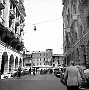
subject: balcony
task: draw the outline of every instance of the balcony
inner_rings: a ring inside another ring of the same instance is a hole
[[[25,25],[23,22],[21,25],[20,23],[20,29],[22,32]]]
[[[15,14],[14,10],[10,10],[10,18],[13,19],[15,18]]]
[[[15,35],[16,38],[20,38],[20,36],[17,32]]]
[[[69,32],[70,32],[70,28],[66,28],[66,31]]]
[[[85,0],[79,0],[81,4],[84,3]]]
[[[5,22],[3,18],[1,16],[0,18],[0,22],[4,27],[4,22]]]
[[[79,16],[79,14],[73,14],[73,18],[72,16],[73,20],[77,21],[75,20],[78,20]]]
[[[23,40],[23,39],[20,35],[19,40],[21,43]]]
[[[18,17],[15,23],[16,27],[17,26],[21,25],[19,23],[19,19]]]

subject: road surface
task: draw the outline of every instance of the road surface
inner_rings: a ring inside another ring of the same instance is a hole
[[[0,80],[0,90],[66,90],[66,86],[65,86],[61,83],[59,78],[55,78],[57,77],[54,75],[50,75],[48,74],[44,75],[36,74],[38,75],[33,76],[35,75],[27,75],[23,76],[19,79],[15,78],[10,79]]]

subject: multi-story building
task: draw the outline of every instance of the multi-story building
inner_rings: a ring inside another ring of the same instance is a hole
[[[64,58],[63,54],[53,54],[52,57],[52,66],[55,67],[63,66],[63,62]]]
[[[46,49],[46,51],[36,51],[32,52],[32,58],[33,66],[38,66],[51,65],[52,57],[53,50],[51,49]]]
[[[17,69],[19,65],[23,66],[23,58],[22,53],[24,44],[23,41],[24,30],[23,29],[25,24],[24,23],[25,17],[24,19],[25,15],[26,17],[25,10],[23,3],[23,0],[0,0],[0,65],[1,73],[8,72],[13,72],[13,71],[16,67]]]
[[[63,14],[62,12],[63,18],[63,41],[64,57],[64,62],[67,66],[68,65],[70,60],[72,60],[76,61],[77,64],[81,64],[85,65],[89,64],[89,0],[64,0],[62,1],[63,7]]]
[[[29,68],[33,66],[32,59],[32,53],[28,51],[26,51],[23,55],[23,63],[24,67],[23,65],[24,68]]]

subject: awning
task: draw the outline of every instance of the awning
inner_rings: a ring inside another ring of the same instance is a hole
[[[19,42],[17,46],[23,46],[23,43]]]
[[[4,9],[5,8],[3,4],[1,2],[0,4],[0,10]]]
[[[14,38],[14,42],[18,42],[17,43],[20,41],[16,38]]]
[[[7,34],[6,35],[11,38],[15,38],[14,37],[11,33],[12,32],[7,31]]]
[[[5,31],[5,27],[0,23],[0,31]]]

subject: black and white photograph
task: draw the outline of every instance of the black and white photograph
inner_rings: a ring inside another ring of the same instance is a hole
[[[0,0],[0,90],[89,90],[89,0]]]

